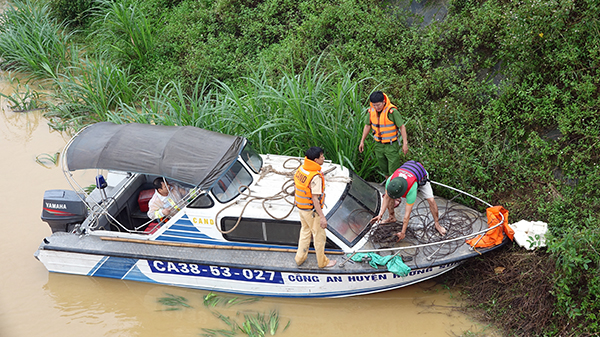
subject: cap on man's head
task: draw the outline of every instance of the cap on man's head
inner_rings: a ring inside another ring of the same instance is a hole
[[[386,191],[389,197],[394,198],[399,198],[403,196],[406,192],[407,188],[407,182],[404,178],[400,177],[397,177],[393,179],[387,184]]]
[[[370,96],[370,102],[374,103],[383,102],[384,102],[385,98],[383,92],[381,91],[374,91]]]

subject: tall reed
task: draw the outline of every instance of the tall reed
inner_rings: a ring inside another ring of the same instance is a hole
[[[234,120],[237,134],[243,134],[255,143],[262,153],[266,152],[302,156],[309,146],[319,146],[325,149],[327,156],[335,162],[348,166],[367,177],[374,171],[374,158],[359,156],[358,147],[364,124],[364,102],[366,95],[362,93],[361,83],[367,79],[357,81],[353,79],[353,74],[339,67],[337,72],[328,73],[320,68],[320,58],[310,62],[300,74],[284,73],[276,85],[271,85],[262,72],[256,72],[252,78],[247,78],[244,87],[234,90],[219,82],[221,100],[217,115],[223,115],[223,111],[228,111]]]
[[[49,117],[59,117],[64,121],[70,122],[60,128],[67,125],[76,129],[83,125],[93,122],[105,121],[108,117],[108,113],[123,104],[133,104],[140,99],[139,90],[134,78],[125,70],[106,59],[91,59],[83,58],[69,68],[67,72],[58,76],[54,82],[56,91],[52,96],[53,100],[49,102],[50,110]]]
[[[127,62],[138,61],[142,64],[146,63],[154,48],[154,41],[152,25],[146,17],[137,9],[136,5],[132,5],[115,1],[100,0],[95,16],[99,18],[94,25],[96,29],[91,35],[99,49],[114,55],[119,59]]]
[[[47,5],[29,0],[16,0],[14,8],[6,11],[0,18],[0,53],[7,62],[13,62],[16,69],[33,73],[40,77],[52,78],[56,91],[48,105],[53,126],[60,129],[71,128],[77,129],[89,123],[108,120],[120,123],[136,122],[169,125],[191,125],[219,132],[244,136],[250,139],[260,152],[303,156],[305,149],[311,146],[322,146],[328,157],[334,161],[352,168],[363,176],[371,176],[375,166],[373,157],[362,157],[357,150],[363,126],[365,93],[360,89],[364,79],[355,81],[352,73],[339,67],[338,71],[326,72],[320,65],[323,56],[313,60],[299,73],[284,73],[279,80],[273,81],[267,77],[268,70],[266,66],[256,70],[250,77],[242,78],[235,87],[216,80],[212,82],[200,77],[192,91],[186,91],[175,80],[164,85],[157,83],[152,91],[141,90],[128,70],[115,65],[113,53],[99,53],[97,58],[78,53],[70,44],[64,25],[49,18]],[[116,2],[102,1],[99,8],[96,34],[104,44],[126,59],[146,62],[154,46],[149,22],[135,7]]]
[[[212,112],[214,109],[214,95],[207,81],[199,78],[191,92],[188,94],[178,82],[169,82],[161,88],[160,83],[156,84],[153,90],[153,94],[146,96],[138,102],[130,102],[132,103],[121,102],[115,110],[110,112],[107,116],[108,121],[116,123],[148,123],[164,125],[189,125],[212,130],[218,130],[223,128],[220,118],[213,118]]]
[[[172,82],[161,88],[157,86],[153,97],[148,98],[139,106],[121,103],[116,110],[107,114],[108,120],[119,123],[136,122],[169,125],[191,125],[223,133],[248,137],[260,153],[272,153],[302,156],[309,146],[320,146],[324,148],[329,159],[351,168],[363,176],[372,176],[376,167],[374,158],[368,149],[364,156],[358,153],[358,147],[364,124],[366,94],[362,90],[361,83],[367,79],[354,80],[352,73],[339,67],[338,72],[328,73],[320,68],[320,59],[315,59],[300,74],[284,73],[279,81],[273,84],[267,78],[265,69],[259,69],[250,77],[242,79],[236,87],[215,80],[212,84],[199,79],[191,94],[186,93],[178,83]]]
[[[77,58],[78,52],[70,41],[71,33],[66,33],[64,23],[57,22],[49,14],[49,4],[30,0],[13,0],[12,6],[8,6],[0,16],[0,56],[11,69],[30,74],[34,77],[41,78],[56,78],[61,71],[70,65],[73,60]]]

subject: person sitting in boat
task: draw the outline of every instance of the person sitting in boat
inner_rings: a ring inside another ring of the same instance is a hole
[[[313,238],[316,255],[319,268],[326,268],[334,266],[337,262],[334,260],[329,260],[325,255],[324,251],[326,240],[326,236],[327,220],[322,210],[324,204],[325,194],[325,184],[324,177],[321,171],[321,166],[324,162],[325,158],[323,149],[319,147],[310,147],[305,154],[304,164],[298,168],[294,175],[295,191],[295,204],[299,209],[299,213],[301,221],[301,229],[299,239],[298,248],[295,259],[298,266],[302,265],[307,259],[311,237]]]
[[[370,222],[375,222],[380,221],[386,209],[388,210],[389,217],[382,222],[382,224],[396,222],[394,207],[394,200],[398,198],[406,198],[406,205],[402,228],[401,232],[394,234],[398,237],[398,241],[404,239],[410,216],[413,207],[416,200],[417,193],[421,194],[423,198],[427,200],[435,223],[435,228],[442,236],[446,234],[446,229],[439,224],[439,216],[437,204],[435,202],[432,188],[428,178],[429,175],[421,163],[412,160],[405,163],[392,174],[386,181],[386,192],[383,198],[383,205],[379,215],[373,218]]]
[[[187,194],[186,190],[178,186],[169,184],[162,176],[153,181],[154,188],[156,189],[154,194],[148,203],[149,209],[147,214],[150,219],[162,219],[166,217],[171,217],[177,213],[180,209],[179,205],[183,198]]]

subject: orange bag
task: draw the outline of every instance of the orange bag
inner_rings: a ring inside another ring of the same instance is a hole
[[[465,241],[473,247],[489,247],[501,244],[504,238],[503,232],[512,240],[514,236],[514,232],[508,225],[508,211],[501,206],[494,206],[486,209],[486,213],[488,221],[488,229],[500,223],[504,217],[503,225],[487,232],[480,241],[481,234],[472,239]]]

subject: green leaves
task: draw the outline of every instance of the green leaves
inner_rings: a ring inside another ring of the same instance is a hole
[[[188,299],[182,296],[179,296],[167,293],[167,297],[162,297],[157,300],[160,303],[168,307],[167,308],[163,310],[168,311],[180,310],[183,308],[192,308],[188,303],[187,305]]]
[[[217,307],[229,308],[235,305],[240,305],[254,303],[261,300],[261,297],[243,297],[222,295],[211,292],[202,297],[204,306],[210,309],[212,314],[227,326],[226,328],[219,328],[215,329],[207,328],[201,328],[202,331],[201,336],[214,337],[218,336],[231,337],[236,336],[241,333],[251,337],[263,337],[267,335],[275,335],[279,330],[281,318],[277,310],[271,310],[267,313],[251,310],[237,311],[234,317],[227,316],[213,309]],[[178,311],[184,309],[193,309],[187,298],[177,295],[166,293],[166,296],[158,298],[157,302],[164,306],[160,311]],[[285,331],[289,326],[292,321],[288,319],[287,325],[280,331]]]
[[[240,331],[249,336],[262,337],[268,334],[273,335],[277,333],[279,325],[280,319],[279,314],[276,310],[271,310],[268,315],[259,312],[253,313],[244,313],[244,318],[245,320],[238,328]],[[291,321],[288,321],[287,326],[282,330],[285,331],[289,325]]]
[[[36,156],[36,163],[46,168],[50,168],[53,166],[58,166],[58,164],[60,156],[60,152],[56,152],[52,154],[47,153],[43,153]]]
[[[256,302],[261,300],[261,297],[247,297],[243,298],[237,297],[232,297],[220,295],[211,292],[203,297],[203,302],[204,306],[211,308],[217,306],[230,307],[236,305]]]
[[[228,329],[211,329],[203,328],[204,334],[201,335],[210,337],[219,336],[236,336],[239,332],[252,337],[263,337],[268,334],[275,335],[278,331],[280,320],[279,312],[276,310],[271,310],[268,314],[256,311],[238,311],[235,317],[226,316],[217,311],[211,310],[214,316],[218,318],[230,328]],[[238,305],[252,303],[262,299],[259,297],[249,297],[243,298],[219,295],[212,292],[204,296],[204,305],[209,308],[213,308],[217,306],[226,307],[230,307],[234,305]],[[237,317],[242,315],[244,320],[239,323]],[[289,319],[287,324],[283,331],[287,329],[291,321]]]
[[[566,228],[561,239],[555,239],[550,242],[549,248],[556,260],[556,274],[553,294],[557,297],[557,307],[561,314],[567,316],[574,321],[580,331],[592,334],[598,332],[600,328],[597,318],[597,314],[600,310],[600,230],[596,227],[582,229]]]
[[[95,16],[100,19],[94,23],[95,30],[92,36],[100,51],[105,51],[115,54],[115,58],[120,60],[125,63],[138,62],[138,65],[145,65],[149,60],[154,51],[155,44],[154,39],[154,27],[149,19],[133,4],[123,3],[112,1],[103,0],[98,2],[100,3],[100,9],[96,11]]]
[[[5,98],[8,103],[8,106],[15,112],[28,112],[33,110],[44,109],[42,106],[44,106],[42,99],[43,94],[41,94],[26,83],[22,86],[18,78],[12,78],[11,81],[15,87],[15,92],[10,95],[6,95],[0,92],[0,97]]]
[[[29,0],[16,0],[11,2],[15,5],[9,6],[0,14],[0,57],[3,63],[9,64],[11,69],[27,73],[33,77],[41,79],[57,77],[59,72],[67,68],[71,60],[77,53],[71,42],[71,34],[66,32],[66,28],[64,24],[58,22],[51,16],[48,4],[41,4],[33,3]]]

